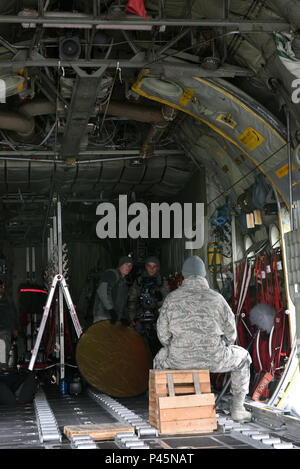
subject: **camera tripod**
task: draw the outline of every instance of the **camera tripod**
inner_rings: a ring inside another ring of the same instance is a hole
[[[66,301],[73,324],[78,338],[82,335],[82,329],[79,322],[76,311],[69,292],[65,279],[61,274],[57,274],[53,279],[49,292],[40,325],[39,330],[35,344],[33,349],[31,358],[28,369],[32,371],[34,366],[39,348],[46,324],[56,288],[58,283],[61,290]],[[61,356],[61,380],[64,376],[64,365],[62,360],[64,351],[62,347],[64,336],[64,328],[62,323],[60,328],[61,342],[60,340],[61,346],[60,352]]]

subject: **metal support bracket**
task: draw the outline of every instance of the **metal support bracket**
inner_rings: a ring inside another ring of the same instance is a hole
[[[93,115],[98,89],[101,80],[100,79],[108,67],[105,65],[101,66],[97,71],[92,74],[88,74],[78,66],[72,65],[77,74],[67,119],[66,126],[63,138],[61,152],[63,158],[75,158],[79,153],[81,141],[86,132],[87,125],[90,117]]]

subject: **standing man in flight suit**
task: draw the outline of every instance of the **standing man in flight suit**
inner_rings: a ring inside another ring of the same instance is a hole
[[[117,269],[106,269],[100,277],[99,286],[98,284],[93,310],[93,323],[105,320],[110,320],[111,324],[115,324],[117,321],[121,321],[122,325],[126,326],[130,323],[127,309],[128,289],[125,277],[132,271],[133,261],[131,257],[127,256],[124,256],[120,258]]]
[[[181,287],[171,292],[166,298],[161,308],[157,324],[157,334],[160,341],[163,346],[154,358],[154,369],[207,369],[213,373],[220,373],[231,372],[231,389],[232,393],[231,414],[233,420],[240,422],[251,421],[251,413],[245,410],[244,401],[249,390],[251,358],[247,350],[234,344],[237,334],[234,314],[223,296],[210,288],[206,279],[206,270],[203,261],[197,256],[190,256],[184,263],[182,269],[184,280]]]

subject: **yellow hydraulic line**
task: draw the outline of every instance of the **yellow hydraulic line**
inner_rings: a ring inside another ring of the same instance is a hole
[[[276,406],[277,407],[279,407],[282,402],[283,402],[287,395],[289,391],[291,386],[292,386],[294,379],[295,381],[296,376],[299,371],[299,364],[298,364],[290,381],[282,397]]]

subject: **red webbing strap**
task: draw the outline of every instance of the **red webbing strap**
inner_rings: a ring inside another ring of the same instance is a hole
[[[274,323],[274,330],[273,334],[271,348],[272,346],[272,355],[271,360],[270,373],[274,374],[280,372],[279,368],[281,356],[286,356],[286,353],[282,353],[283,342],[285,330],[285,318],[283,312],[279,312],[275,314]]]
[[[256,278],[257,286],[256,284],[257,298],[257,303],[265,303],[265,298],[263,282],[262,273],[262,266],[263,256],[260,256],[258,266],[256,272]],[[259,285],[258,287],[259,281],[259,277],[260,278],[261,286],[260,296],[258,292]]]
[[[238,270],[238,266],[236,263],[235,268],[235,278],[236,284],[233,289],[233,303],[232,301],[233,306],[233,310],[234,314],[236,312],[237,304],[238,292],[239,274]]]
[[[282,310],[283,308],[283,302],[280,293],[278,278],[277,268],[276,253],[275,251],[274,256],[274,258],[272,263],[272,267],[274,275],[274,307],[276,311]]]
[[[264,268],[266,283],[266,288],[265,299],[266,303],[272,306],[273,301],[272,298],[271,291],[269,288],[268,274],[267,267],[267,259],[265,255],[264,258]]]
[[[252,356],[254,367],[260,376],[261,372],[267,372],[271,376],[282,371],[279,369],[281,357],[286,356],[286,351],[283,350],[285,333],[285,317],[283,309],[283,303],[279,286],[277,266],[276,251],[271,255],[270,260],[270,272],[267,266],[267,259],[265,255],[261,255],[256,258],[255,268],[256,284],[256,295],[257,303],[264,302],[275,308],[276,313],[274,320],[274,327],[271,339],[271,358],[269,354],[269,337],[260,337],[259,343],[257,338],[253,345],[252,352]],[[262,368],[261,370],[260,367],[256,349],[256,345],[258,345],[258,351]],[[266,277],[264,281],[262,271],[264,271]]]
[[[255,270],[256,287],[256,300],[257,304],[259,300],[258,287],[258,265],[259,257],[256,258],[255,266]]]
[[[275,291],[274,284],[274,278],[273,261],[273,257],[271,252],[270,261],[270,271],[271,269],[270,276],[270,288],[271,302],[270,304],[273,308],[274,306]]]
[[[251,398],[255,401],[260,401],[261,398],[268,398],[269,396],[269,392],[268,387],[269,383],[273,380],[273,377],[269,372],[265,373],[261,380],[259,382]]]
[[[276,314],[274,320],[274,331],[272,341],[272,369],[273,373],[280,372],[279,368],[280,364],[280,360],[282,356],[286,356],[286,352],[282,352],[284,338],[285,332],[285,317],[283,309],[283,301],[280,292],[279,284],[278,280],[277,261],[277,254],[275,250],[272,259],[272,263],[271,267],[273,272],[274,286],[274,292],[273,303]]]

